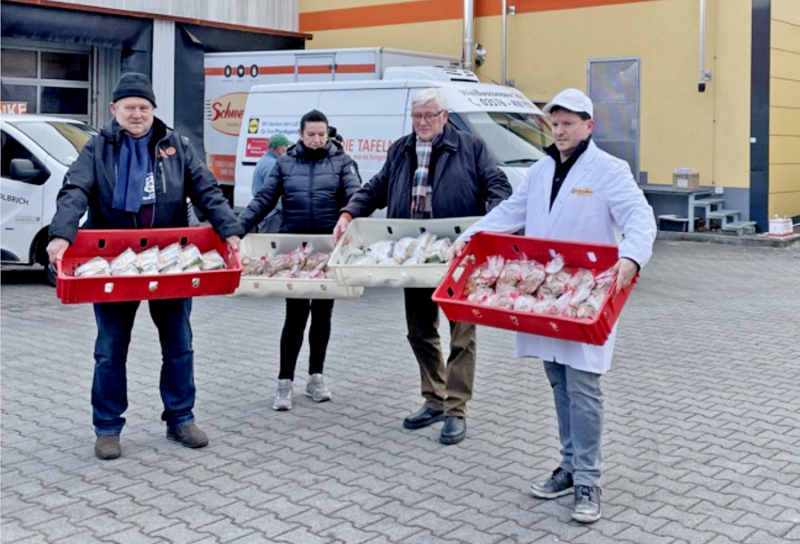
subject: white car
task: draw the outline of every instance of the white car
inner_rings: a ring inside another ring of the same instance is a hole
[[[0,181],[1,197],[0,221],[2,228],[0,239],[0,257],[2,264],[29,265],[41,264],[45,266],[48,281],[55,285],[56,275],[49,263],[46,248],[48,241],[48,228],[56,209],[56,197],[69,167],[76,159],[84,146],[97,131],[83,122],[56,117],[37,115],[4,115],[0,120],[2,143]]]

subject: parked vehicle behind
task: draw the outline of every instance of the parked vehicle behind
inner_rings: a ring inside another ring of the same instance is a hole
[[[529,167],[538,160],[546,156],[545,148],[553,142],[551,127],[545,114],[518,89],[492,84],[482,84],[471,71],[431,66],[388,67],[380,80],[364,80],[266,84],[253,86],[248,96],[241,124],[236,157],[234,199],[236,208],[245,207],[252,198],[251,189],[253,172],[258,160],[265,151],[268,137],[280,133],[296,141],[299,127],[297,119],[306,112],[315,109],[322,110],[341,135],[343,149],[357,162],[362,180],[367,183],[381,168],[392,143],[412,131],[410,114],[412,100],[417,91],[430,87],[440,87],[447,100],[449,121],[457,130],[470,133],[482,139],[499,167],[505,172],[514,189],[521,184]]]
[[[56,208],[56,196],[63,183],[64,177],[69,167],[76,159],[84,146],[97,131],[83,122],[57,117],[38,115],[4,115],[0,120],[0,131],[2,140],[0,178],[0,222],[2,226],[2,235],[0,239],[0,258],[3,264],[26,265],[43,264],[47,272],[47,280],[55,286],[56,271],[50,266],[45,249],[48,241],[48,228]]]

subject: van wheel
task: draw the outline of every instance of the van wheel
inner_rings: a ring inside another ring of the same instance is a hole
[[[54,265],[50,263],[45,265],[46,280],[48,284],[55,287],[57,283],[57,271]]]

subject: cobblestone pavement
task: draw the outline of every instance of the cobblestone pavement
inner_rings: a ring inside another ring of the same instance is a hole
[[[607,407],[602,521],[586,527],[570,520],[571,496],[544,502],[528,496],[529,481],[550,473],[559,460],[551,394],[539,361],[512,359],[512,333],[485,328],[479,329],[479,364],[465,442],[445,447],[437,441],[441,424],[414,432],[402,429],[401,419],[421,405],[417,368],[405,339],[401,292],[369,289],[360,301],[337,301],[326,372],[334,401],[318,405],[299,394],[290,412],[272,411],[283,301],[214,297],[195,299],[193,316],[198,394],[196,417],[212,439],[207,449],[188,450],[166,440],[158,393],[159,349],[147,310],[140,310],[129,359],[128,382],[130,400],[121,459],[103,462],[93,457],[90,396],[94,326],[91,305],[60,305],[51,288],[37,283],[40,272],[5,270],[2,280],[2,543],[169,543],[501,543],[777,544],[800,541],[800,319],[800,247],[765,249],[662,241],[623,313],[614,367],[603,379]],[[303,349],[299,370],[304,370],[307,352]]]

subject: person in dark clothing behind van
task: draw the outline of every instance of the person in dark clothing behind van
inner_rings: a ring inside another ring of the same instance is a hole
[[[283,198],[283,219],[280,232],[300,234],[331,234],[338,218],[339,211],[359,188],[361,183],[356,164],[343,150],[339,144],[329,139],[329,126],[326,115],[313,109],[302,117],[300,125],[300,139],[276,163],[269,177],[239,218],[246,232],[251,231],[273,208],[278,199]],[[333,300],[318,299],[314,300],[286,298],[286,315],[280,343],[280,366],[277,392],[272,408],[279,411],[291,409],[295,368],[309,314],[311,312],[309,374],[304,394],[317,402],[330,400],[331,394],[323,379],[323,367],[330,334]]]
[[[387,207],[387,217],[420,219],[481,216],[511,195],[511,187],[505,175],[497,166],[483,141],[469,134],[458,132],[448,124],[447,102],[440,88],[420,90],[413,98],[411,115],[414,132],[396,141],[390,148],[381,171],[359,190],[344,209],[334,231],[335,241],[343,234],[352,218],[369,216],[375,209]],[[418,362],[421,376],[421,392],[426,401],[421,409],[405,418],[404,428],[417,429],[445,420],[439,439],[444,444],[457,444],[466,437],[467,401],[471,398],[474,380],[476,345],[474,325],[450,321],[451,347],[446,367],[443,360],[438,332],[439,306],[431,300],[434,289],[406,288],[405,293],[405,308],[409,342]]]
[[[278,159],[281,155],[285,154],[291,142],[284,134],[276,133],[269,138],[269,149],[258,161],[254,171],[251,189],[252,196],[255,196],[264,184]],[[277,232],[282,221],[282,205],[280,199],[272,211],[259,225],[258,232],[264,233]]]
[[[187,196],[201,210],[218,234],[236,250],[243,231],[212,174],[194,152],[189,142],[154,116],[155,98],[149,79],[144,74],[126,73],[121,77],[112,97],[110,108],[114,120],[88,142],[70,168],[57,198],[57,210],[49,228],[50,241],[46,250],[53,264],[76,238],[80,218],[88,208],[87,228],[107,229],[188,227]],[[128,406],[126,383],[126,362],[131,333],[139,301],[95,304],[94,309],[98,330],[95,348],[95,365],[92,392],[93,419],[96,434],[95,455],[101,459],[114,459],[121,455],[120,436],[125,420],[122,416]],[[208,444],[208,437],[194,422],[195,387],[193,373],[192,331],[190,326],[191,298],[149,301],[150,314],[159,332],[163,358],[160,387],[168,438],[188,447],[199,448]]]

